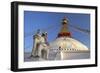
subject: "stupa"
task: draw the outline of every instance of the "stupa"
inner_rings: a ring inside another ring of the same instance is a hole
[[[71,33],[68,28],[68,20],[65,16],[62,20],[62,24],[61,29],[57,36],[57,37],[54,41],[50,43],[50,49],[53,51],[49,53],[52,54],[54,54],[52,59],[59,60],[73,59],[78,58],[89,58],[89,48],[86,46],[81,42],[73,38],[72,37]]]

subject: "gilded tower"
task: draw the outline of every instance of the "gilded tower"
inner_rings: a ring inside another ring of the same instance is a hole
[[[68,29],[68,20],[65,16],[62,20],[62,26],[60,32],[58,33],[58,37],[65,37],[63,36],[67,37],[71,37],[71,34]]]

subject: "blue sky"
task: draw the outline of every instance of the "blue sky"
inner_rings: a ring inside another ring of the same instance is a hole
[[[69,22],[70,25],[71,23],[71,25],[79,27],[83,29],[87,29],[90,30],[90,14],[74,13],[66,13],[50,12],[44,12],[28,11],[24,11],[24,46],[25,52],[28,52],[32,50],[33,44],[33,38],[32,36],[37,32],[35,31],[39,29],[43,32],[45,32],[45,30],[48,34],[48,41],[51,42],[56,39],[58,33],[59,33],[61,26],[61,22],[62,18],[66,16],[68,18]],[[73,28],[69,26],[69,31],[70,31],[73,38],[81,42],[87,46],[89,49],[90,47],[90,35],[87,34],[74,29],[75,28]]]

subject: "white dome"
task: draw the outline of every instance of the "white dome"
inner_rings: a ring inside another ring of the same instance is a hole
[[[62,50],[69,51],[70,52],[71,51],[75,52],[73,51],[88,51],[89,50],[85,45],[78,41],[72,38],[66,37],[62,37],[58,38],[54,41],[50,43],[51,50],[52,49],[57,49],[55,50],[59,49],[60,46]]]
[[[62,37],[58,38],[54,41],[50,43],[50,48],[51,50],[50,54],[54,54],[53,55],[49,57],[52,58],[53,61],[54,59],[57,60],[61,60],[74,59],[80,59],[89,58],[90,57],[89,50],[85,45],[78,41],[72,38],[68,37]]]

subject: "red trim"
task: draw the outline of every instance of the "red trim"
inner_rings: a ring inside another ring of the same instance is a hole
[[[63,33],[59,33],[58,36],[59,37],[65,37],[63,36],[67,37],[71,37],[71,33],[69,32],[61,32]]]

